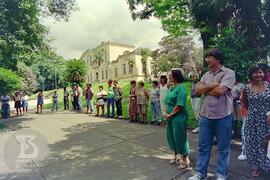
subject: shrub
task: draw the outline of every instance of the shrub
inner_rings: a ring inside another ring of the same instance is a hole
[[[20,77],[14,72],[10,70],[4,68],[0,68],[0,95],[7,94],[11,94],[15,91],[20,89],[21,87]]]

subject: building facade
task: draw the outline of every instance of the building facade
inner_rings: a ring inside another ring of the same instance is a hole
[[[136,49],[135,46],[125,44],[116,42],[111,42],[103,42],[95,48],[86,50],[82,55],[81,59],[85,61],[87,65],[88,69],[86,78],[86,82],[104,82],[110,79],[115,80],[135,80],[137,81],[145,79],[145,71],[147,78],[151,77],[152,68],[153,68],[152,62],[152,58],[149,56],[147,61],[146,66],[142,63],[142,58],[140,54],[140,48]]]

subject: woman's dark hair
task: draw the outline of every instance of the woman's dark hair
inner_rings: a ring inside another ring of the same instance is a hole
[[[144,82],[143,81],[139,81],[138,84],[142,86],[143,88],[144,86]]]
[[[175,79],[178,83],[182,83],[184,80],[184,78],[180,69],[172,69],[171,71],[173,79]]]
[[[264,75],[263,81],[267,80],[266,79],[266,75],[264,67],[260,65],[254,65],[256,66],[252,66],[249,70],[248,75],[249,80],[253,80],[253,76],[252,78],[253,74],[254,73],[258,71],[258,70],[262,70],[265,76]]]
[[[114,80],[110,79],[109,78],[108,83],[112,83],[113,81]]]
[[[134,80],[130,81],[130,84],[136,84],[136,82],[137,81]]]
[[[163,79],[164,79],[165,83],[166,84],[167,84],[167,80],[168,82],[166,75],[162,75],[160,76],[160,80]]]
[[[156,86],[158,86],[159,82],[157,80],[153,80],[152,83]]]
[[[98,87],[103,89],[103,86],[100,86]]]

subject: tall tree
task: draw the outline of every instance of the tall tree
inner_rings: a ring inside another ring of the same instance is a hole
[[[152,51],[146,48],[140,48],[139,50],[141,58],[141,59],[143,70],[145,81],[148,77],[147,70],[148,66],[147,68],[148,60],[149,60],[148,57],[150,56],[151,52]]]
[[[17,66],[18,72],[19,77],[20,75],[21,83],[21,90],[27,93],[27,94],[31,94],[32,93],[36,90],[37,86],[36,76],[33,72],[31,68],[24,63],[23,62],[19,62]]]
[[[42,49],[46,48],[48,44],[46,40],[46,29],[40,22],[40,18],[43,16],[52,16],[58,19],[64,18],[67,19],[71,12],[75,7],[75,0],[8,0],[0,0],[0,22],[1,26],[0,31],[0,66],[5,67],[9,69],[16,70],[18,60],[21,61],[31,66],[31,60],[32,54],[38,52]]]
[[[87,71],[87,67],[85,61],[78,59],[71,59],[73,60],[69,60],[66,64],[65,78],[67,82],[71,84],[76,83],[80,84],[84,82],[85,81],[84,77],[85,77]]]
[[[37,83],[39,88],[42,89],[46,90],[55,89],[58,85],[62,85],[57,83],[60,82],[58,81],[63,82],[64,77],[63,76],[65,69],[65,60],[61,57],[57,55],[53,52],[49,50],[47,51],[43,51],[38,54],[35,54],[33,58],[33,63],[31,66],[32,69],[37,78]]]
[[[134,68],[133,70],[135,63],[135,59],[132,58],[128,59],[128,63],[129,67],[130,68],[132,69],[128,69],[132,71],[132,78],[133,80]]]
[[[103,48],[98,48],[92,51],[92,55],[91,55],[93,60],[92,62],[93,64],[97,64],[99,66],[102,64],[105,58],[104,57],[105,53]]]
[[[181,37],[165,36],[167,37],[163,37],[161,41],[159,42],[160,48],[154,51],[154,56],[153,54],[155,69],[154,73],[158,73],[167,72],[172,68],[176,67],[180,67],[182,68],[188,64],[189,68],[183,68],[188,70],[192,69],[196,69],[196,65],[200,64],[202,62],[203,56],[199,53],[197,52],[199,51],[195,44],[194,39],[193,41],[193,36],[179,36]],[[202,52],[202,47],[201,50]]]
[[[247,46],[256,49],[255,53],[250,58],[256,59],[265,58],[267,53],[269,53],[270,41],[270,0],[255,0],[251,1],[239,0],[203,0],[205,1],[197,0],[166,0],[162,1],[150,0],[127,0],[133,18],[147,19],[152,16],[158,17],[161,21],[164,29],[168,31],[172,35],[176,36],[187,33],[191,29],[187,27],[197,28],[200,30],[205,49],[209,48],[211,45],[209,40],[219,34],[222,29],[227,27],[231,19],[233,18],[237,20],[235,27],[236,33],[243,34],[247,37],[246,42]],[[183,22],[176,18],[179,13],[187,22]],[[166,19],[170,19],[167,23],[163,23]],[[170,4],[170,7],[165,5]]]

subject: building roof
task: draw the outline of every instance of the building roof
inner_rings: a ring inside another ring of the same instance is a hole
[[[126,44],[121,42],[113,41],[108,41],[106,42],[105,43],[105,44],[118,46],[131,48],[135,49],[135,46],[133,45]]]

